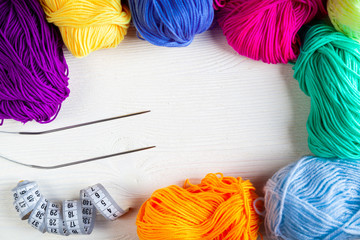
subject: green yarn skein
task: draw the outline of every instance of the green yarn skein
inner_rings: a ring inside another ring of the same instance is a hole
[[[306,34],[299,58],[294,66],[294,77],[299,83],[301,90],[307,95],[311,97],[311,108],[307,123],[308,139],[308,144],[311,151],[316,155],[322,157],[335,157],[349,159],[360,159],[360,44],[341,33],[336,31],[334,28],[324,24],[318,24],[311,27]]]

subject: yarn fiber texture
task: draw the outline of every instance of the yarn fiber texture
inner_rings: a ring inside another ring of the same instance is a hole
[[[327,7],[330,19],[335,28],[349,37],[355,40],[360,42],[360,0],[328,0],[328,4]]]
[[[173,47],[181,47],[188,46],[193,40],[196,34],[199,34],[207,30],[212,24],[214,16],[214,10],[212,4],[212,0],[163,0],[159,1],[155,0],[129,0],[129,3],[134,24],[137,30],[139,37],[146,40],[152,44],[160,46]]]
[[[216,12],[217,20],[225,35],[230,46],[240,54],[255,60],[261,60],[266,63],[286,63],[296,60],[299,53],[300,42],[300,38],[297,33],[302,26],[316,17],[326,14],[326,11],[323,0],[231,0],[227,1],[221,0],[215,0],[214,5],[218,11]]]
[[[48,22],[52,23],[59,27],[64,43],[74,56],[79,57],[83,57],[94,51],[99,49],[116,47],[124,38],[127,32],[131,18],[130,10],[126,6],[122,6],[119,0],[40,0],[47,17]]]
[[[210,240],[257,239],[259,227],[260,219],[254,209],[253,203],[257,197],[255,190],[249,180],[244,181],[240,178],[229,177],[225,177],[221,174],[209,174],[197,185],[190,184],[187,179],[183,188],[176,186],[171,186],[157,190],[152,195],[142,206],[138,214],[136,223],[138,228],[137,230],[139,238],[143,240]]]
[[[359,88],[360,84],[360,44],[341,33],[336,31],[334,28],[324,24],[317,24],[310,28],[305,37],[305,41],[298,59],[294,67],[294,78],[298,80],[301,90],[307,95],[311,97],[311,108],[307,123],[308,139],[308,144],[310,149],[315,155],[323,157],[334,157],[343,158],[360,159],[360,92]]]
[[[266,213],[265,224],[268,235],[271,239],[302,240],[307,240],[320,239],[325,240],[344,239],[359,239],[360,235],[360,166],[358,161],[335,159],[328,159],[309,156],[301,159],[297,162],[289,165],[280,170],[266,183],[265,192],[265,203]]]
[[[34,120],[40,123],[47,123],[54,120],[60,109],[62,102],[69,96],[68,81],[68,68],[62,50],[63,44],[58,30],[53,26],[47,23],[43,10],[38,0],[0,0],[0,124],[6,119],[13,119],[25,123],[29,121]]]

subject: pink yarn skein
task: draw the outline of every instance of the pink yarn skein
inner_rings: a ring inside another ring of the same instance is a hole
[[[217,15],[218,22],[224,33],[230,46],[234,48],[239,54],[246,56],[255,60],[261,60],[266,63],[285,63],[296,60],[299,54],[300,42],[300,38],[297,34],[301,27],[305,24],[309,22],[317,16],[321,16],[326,14],[326,8],[323,0],[226,0],[214,0],[214,8],[218,10]]]

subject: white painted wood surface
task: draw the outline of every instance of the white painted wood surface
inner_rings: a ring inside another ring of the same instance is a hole
[[[93,233],[89,236],[71,236],[66,239],[113,239],[130,240],[137,239],[135,221],[138,209],[154,190],[173,184],[181,185],[187,177],[195,183],[209,172],[222,172],[226,175],[239,176],[252,180],[261,195],[265,182],[279,168],[309,153],[307,145],[306,121],[310,106],[310,100],[299,89],[297,81],[292,78],[293,72],[290,65],[269,65],[240,56],[228,46],[220,29],[216,28],[197,37],[191,45],[185,48],[167,48],[154,46],[137,38],[133,28],[116,49],[100,50],[83,59],[76,59],[66,51],[66,56],[70,69],[70,81],[71,95],[65,102],[57,119],[50,124],[42,125],[32,122],[25,125],[8,119],[0,129],[6,131],[40,131],[145,110],[152,110],[148,114],[41,136],[24,136],[0,134],[0,154],[27,163],[46,165],[53,165],[156,144],[156,149],[124,156],[120,156],[82,165],[53,170],[40,170],[23,167],[0,159],[0,239],[61,239],[62,237],[46,234],[41,234],[19,219],[12,206],[11,190],[21,178],[37,181],[43,194],[53,200],[77,199],[80,189],[98,182],[102,183],[117,201],[125,201],[133,207],[132,211],[117,221],[109,222],[98,216]]]

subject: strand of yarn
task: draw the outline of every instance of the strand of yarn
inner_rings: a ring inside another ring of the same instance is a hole
[[[266,63],[286,63],[296,60],[299,53],[300,39],[297,33],[302,26],[318,16],[326,14],[326,10],[322,0],[230,0],[226,2],[219,0],[214,1],[215,8],[219,9],[216,14],[218,22],[222,29],[230,46],[240,54],[255,60],[261,60]]]
[[[137,232],[140,239],[145,240],[195,240],[199,239],[208,240],[253,239],[257,239],[259,227],[260,219],[253,206],[254,202],[258,197],[255,192],[255,189],[248,180],[245,181],[240,178],[229,177],[225,177],[221,174],[209,174],[197,185],[190,184],[188,180],[185,183],[183,188],[176,186],[171,186],[155,191],[152,195],[142,206],[138,214],[136,223],[138,228]]]
[[[332,23],[337,30],[343,33],[349,37],[355,40],[360,42],[360,0],[328,0],[327,8],[329,13],[329,17]]]
[[[148,0],[129,0],[130,7],[134,24],[137,30],[139,37],[146,40],[152,44],[160,46],[173,47],[181,47],[188,46],[193,40],[196,34],[199,34],[207,30],[213,22],[214,12],[211,0],[194,0],[190,1],[184,0],[164,0],[160,1]]]
[[[69,96],[68,82],[68,68],[62,50],[63,43],[57,29],[46,22],[45,15],[38,0],[29,0],[25,1],[19,0],[0,0],[0,124],[6,119],[13,119],[25,123],[29,121],[34,120],[40,123],[47,123],[55,119],[61,107],[62,102]]]
[[[360,167],[359,162],[348,160],[319,158],[311,156],[307,156],[295,163],[289,165],[278,171],[267,183],[265,189],[265,207],[267,212],[265,220],[265,226],[269,237],[273,239],[300,240],[306,240],[321,239],[325,240],[342,239],[358,239],[360,235]]]
[[[122,6],[119,0],[78,0],[74,1],[70,0],[40,0],[46,14],[48,21],[59,27],[64,43],[74,56],[79,57],[83,57],[94,51],[99,49],[116,47],[124,38],[127,32],[131,18],[130,10],[126,6]]]
[[[360,75],[360,44],[337,31],[334,28],[324,24],[319,24],[310,28],[306,35],[304,44],[302,48],[301,53],[294,67],[294,78],[298,80],[301,90],[307,95],[311,97],[311,108],[307,123],[307,128],[309,136],[308,140],[309,148],[315,155],[323,157],[333,157],[359,159],[360,155],[360,95],[359,91]]]

